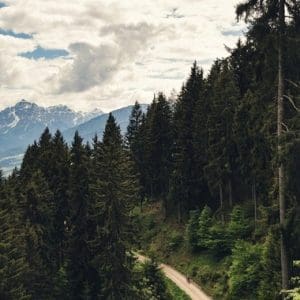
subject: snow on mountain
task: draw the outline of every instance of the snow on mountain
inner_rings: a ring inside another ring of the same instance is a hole
[[[104,113],[98,109],[91,112],[76,112],[65,105],[61,105],[48,107],[41,107],[34,103],[31,103],[25,100],[22,100],[12,107],[8,107],[0,112],[0,135],[7,134],[20,128],[25,132],[35,126],[45,128],[47,125],[52,131],[58,129],[65,130],[85,122],[92,118],[93,118]]]
[[[63,135],[67,142],[71,142],[73,138],[76,131],[83,137],[85,142],[91,142],[96,133],[101,140],[109,114],[106,113],[99,116],[97,116],[84,123],[75,126],[64,131],[63,130]],[[126,132],[129,120],[133,105],[129,106],[118,109],[111,112],[115,118],[118,125],[120,126],[121,132],[123,134]],[[145,113],[148,106],[145,104],[141,104],[141,108]]]
[[[34,103],[23,100],[12,106],[0,111],[0,168],[6,176],[17,166],[20,166],[25,151],[28,146],[38,139],[47,126],[53,134],[58,129],[62,132],[65,139],[69,144],[72,140],[77,129],[86,142],[91,141],[96,133],[101,139],[108,116],[108,113],[103,113],[100,109],[96,109],[90,112],[76,112],[65,105],[61,105],[48,107],[41,107]],[[112,113],[120,127],[124,135],[128,124],[132,106],[128,106],[112,111]],[[146,111],[148,105],[141,105],[143,111]]]
[[[12,165],[12,161],[11,156],[19,158],[26,148],[30,144],[39,137],[45,128],[49,127],[50,131],[54,132],[58,129],[64,131],[87,121],[104,113],[99,109],[89,112],[77,112],[64,105],[53,106],[49,107],[42,107],[30,102],[22,100],[15,105],[0,111],[0,167],[4,167],[4,161],[5,163],[5,167]]]

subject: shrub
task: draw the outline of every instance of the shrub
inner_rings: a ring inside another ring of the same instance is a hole
[[[270,230],[263,245],[261,262],[262,266],[261,279],[258,295],[259,293],[259,299],[263,300],[274,299],[281,299],[279,294],[281,286],[281,274],[280,251],[280,233],[274,229]]]
[[[187,238],[188,244],[194,252],[198,247],[198,227],[199,211],[197,210],[193,210],[195,211],[190,211],[190,215],[189,220],[187,226]]]
[[[171,251],[175,251],[179,248],[183,241],[183,235],[175,231],[174,230],[171,234],[169,243],[168,244],[168,250]]]
[[[146,279],[148,289],[150,289],[152,298],[150,299],[158,299],[171,300],[171,297],[168,292],[167,289],[166,283],[162,274],[157,264],[153,261],[148,261],[143,264],[143,272],[144,276]]]
[[[208,248],[208,244],[209,242],[212,238],[210,230],[212,225],[212,214],[211,209],[207,206],[205,206],[201,213],[199,217],[197,234],[198,238],[198,242],[197,244],[200,249],[206,249]]]
[[[243,208],[237,205],[233,209],[231,214],[231,218],[230,222],[228,226],[228,232],[232,240],[243,239],[248,238],[251,233],[251,228],[249,220],[246,217],[245,210],[244,212]]]
[[[260,261],[262,256],[262,246],[258,244],[254,245],[248,242],[242,241],[238,241],[233,249],[232,254],[232,263],[229,272],[229,291],[230,299],[258,299],[258,288],[260,281],[260,276],[262,269]]]
[[[220,258],[225,256],[229,254],[231,249],[230,244],[230,239],[228,238],[227,229],[223,224],[219,223],[216,223],[210,228],[209,233],[210,237],[206,242],[207,249],[211,250],[216,257]]]

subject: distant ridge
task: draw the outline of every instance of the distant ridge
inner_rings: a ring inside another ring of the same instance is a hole
[[[0,112],[0,167],[5,175],[9,173],[15,168],[19,166],[22,160],[23,154],[28,146],[38,139],[47,126],[53,134],[58,129],[62,132],[65,139],[69,144],[72,140],[77,129],[86,142],[92,140],[96,133],[101,139],[109,113],[104,113],[98,109],[88,113],[80,112],[76,112],[65,105],[61,105],[46,107],[41,107],[36,104],[23,99],[14,106],[6,108]],[[126,131],[132,106],[129,106],[112,111],[121,129],[122,133]],[[145,104],[140,106],[145,111],[147,107]]]
[[[40,136],[46,126],[53,132],[59,129],[62,131],[85,122],[104,113],[100,110],[96,110],[88,113],[81,112],[77,112],[64,105],[53,106],[49,107],[41,107],[36,104],[23,99],[14,105],[15,106],[8,107],[0,111],[0,168],[3,168],[4,173],[8,172],[17,165],[18,165],[27,146]]]
[[[74,127],[67,130],[62,133],[67,142],[71,141],[76,131],[83,137],[85,141],[91,142],[96,133],[101,140],[103,132],[104,131],[107,119],[109,114],[105,113],[86,122]],[[130,115],[133,105],[115,110],[111,112],[116,119],[117,124],[119,125],[123,135],[125,133],[128,125]],[[144,112],[146,111],[148,105],[142,103],[141,107]]]

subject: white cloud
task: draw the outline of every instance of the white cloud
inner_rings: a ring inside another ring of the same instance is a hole
[[[233,46],[237,40],[236,34],[243,28],[243,24],[235,24],[234,7],[240,0],[219,1],[179,0],[126,0],[122,1],[106,0],[63,0],[59,1],[49,0],[7,0],[8,7],[0,9],[0,28],[9,29],[18,32],[33,34],[33,39],[24,40],[0,35],[0,94],[1,100],[0,107],[14,103],[21,98],[26,98],[43,105],[66,104],[76,109],[88,109],[97,106],[107,111],[136,101],[147,102],[151,101],[154,93],[161,89],[168,93],[174,88],[178,90],[188,73],[192,62],[196,59],[201,63],[204,69],[208,70],[211,63],[215,58],[227,55],[224,45]],[[49,49],[64,49],[70,52],[69,58],[31,60],[18,56],[18,53],[31,51],[39,46]],[[223,34],[232,32],[235,34]]]

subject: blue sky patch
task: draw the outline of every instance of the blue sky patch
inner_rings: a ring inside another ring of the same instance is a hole
[[[0,9],[6,7],[7,7],[6,3],[2,2],[0,2]]]
[[[11,30],[8,30],[0,28],[0,35],[11,36],[16,38],[25,39],[31,39],[34,37],[30,34],[24,33],[17,33]]]
[[[44,58],[49,60],[54,59],[60,57],[64,57],[68,55],[70,53],[63,49],[46,49],[39,46],[35,49],[35,50],[18,54],[21,56],[29,59],[33,59],[38,60],[36,59]]]

